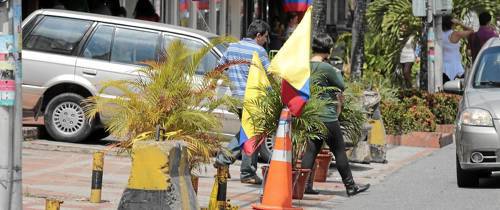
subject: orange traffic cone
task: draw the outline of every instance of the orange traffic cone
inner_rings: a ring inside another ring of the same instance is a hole
[[[279,124],[276,134],[272,158],[267,174],[262,202],[261,204],[252,204],[253,209],[266,210],[276,210],[280,209],[293,210],[300,210],[303,208],[298,208],[292,207],[292,155],[291,132],[291,113],[288,108],[284,108],[281,113]]]

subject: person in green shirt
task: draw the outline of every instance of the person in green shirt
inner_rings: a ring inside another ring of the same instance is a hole
[[[321,141],[315,140],[307,142],[307,145],[301,165],[302,169],[312,169],[315,159],[322,147],[324,140],[329,147],[330,151],[334,154],[337,168],[342,178],[348,196],[352,196],[368,189],[371,184],[361,185],[355,183],[349,165],[348,159],[345,150],[345,145],[338,119],[340,111],[337,107],[337,94],[341,100],[343,97],[334,90],[329,90],[320,95],[320,98],[331,101],[323,111],[320,117],[327,128],[328,132],[325,138]],[[328,58],[333,44],[333,40],[328,34],[319,34],[313,37],[312,48],[311,69],[313,77],[312,82],[320,86],[327,87],[335,87],[341,91],[345,90],[345,85],[340,71],[324,61]],[[305,194],[318,194],[319,192],[313,189],[313,181],[314,177],[311,176],[307,182]]]

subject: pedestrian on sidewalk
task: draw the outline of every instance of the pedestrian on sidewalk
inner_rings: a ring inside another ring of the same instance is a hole
[[[414,64],[416,62],[417,58],[416,51],[415,53],[416,44],[414,41],[414,37],[413,35],[408,38],[400,54],[400,64],[401,64],[404,81],[404,87],[409,89],[412,88],[412,77],[411,79],[413,63]]]
[[[250,62],[252,61],[253,53],[257,52],[266,72],[270,64],[267,53],[263,46],[267,43],[270,30],[270,26],[265,22],[261,20],[254,20],[249,26],[247,30],[247,37],[236,43],[231,43],[221,59],[219,63],[222,64],[233,61],[244,60]],[[249,70],[249,65],[232,65],[227,71],[228,76],[232,84],[231,90],[232,96],[242,101],[243,101],[244,97]],[[248,156],[242,152],[242,162],[240,168],[240,178],[242,183],[255,184],[262,184],[262,179],[256,174],[257,168],[257,160],[259,148],[255,150],[254,155]],[[221,152],[216,156],[215,166],[222,165],[230,165],[235,161],[235,157],[229,157]],[[228,149],[232,152],[233,156],[240,151],[239,142],[239,137],[240,133],[238,132],[228,145]],[[241,121],[242,109],[241,107],[236,111]]]
[[[465,25],[458,20],[453,18],[450,16],[442,16],[442,27],[443,33],[442,46],[443,50],[442,54],[443,58],[443,84],[447,82],[456,78],[462,78],[465,72],[462,63],[462,57],[460,51],[460,40],[467,38],[474,32],[472,28]],[[457,30],[453,30],[454,25],[459,25],[465,30],[461,31]]]
[[[490,24],[492,17],[488,12],[484,12],[479,15],[479,20],[480,26],[477,32],[473,33],[469,38],[469,47],[471,52],[472,62],[474,62],[479,52],[482,47],[489,39],[494,37],[498,37],[498,33],[495,30],[495,26]]]
[[[312,169],[316,158],[322,147],[324,140],[329,147],[330,151],[334,154],[337,168],[342,178],[348,196],[354,195],[369,189],[369,184],[363,185],[355,184],[345,150],[345,145],[338,119],[339,112],[335,101],[340,101],[343,97],[341,96],[337,97],[338,94],[332,90],[328,90],[319,97],[330,102],[323,111],[320,117],[328,131],[327,135],[321,140],[312,140],[307,142],[306,150],[300,166],[304,169]],[[311,69],[312,73],[318,75],[313,77],[312,82],[323,87],[335,87],[343,91],[345,87],[344,81],[340,71],[336,69],[325,61],[329,56],[334,43],[332,38],[328,34],[321,33],[313,37],[312,48]],[[313,189],[313,181],[314,177],[310,176],[306,185],[305,194],[319,194],[319,192]]]

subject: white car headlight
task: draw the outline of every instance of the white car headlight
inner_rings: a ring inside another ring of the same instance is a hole
[[[463,111],[460,117],[460,123],[464,125],[481,126],[493,126],[493,121],[491,115],[488,111],[481,109],[471,108]]]

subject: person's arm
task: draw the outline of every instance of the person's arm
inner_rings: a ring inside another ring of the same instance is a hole
[[[326,75],[328,80],[332,87],[333,86],[338,88],[342,91],[344,91],[345,87],[345,84],[342,76],[340,71],[339,71],[330,65],[328,63],[328,68],[331,68],[326,71],[328,72]]]
[[[265,71],[267,72],[270,65],[270,63],[267,53],[263,48],[260,52],[259,50],[259,58],[261,61]]]
[[[471,27],[467,26],[458,20],[456,19],[452,19],[452,22],[456,24],[461,26],[464,30],[465,31],[454,31],[449,38],[451,43],[458,43],[461,39],[469,37],[474,31]]]

